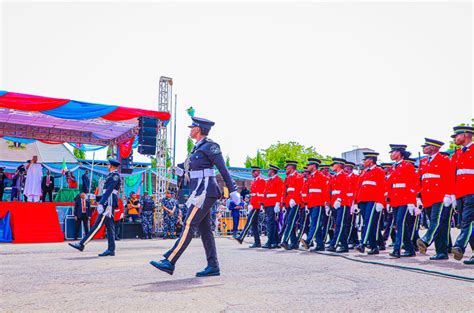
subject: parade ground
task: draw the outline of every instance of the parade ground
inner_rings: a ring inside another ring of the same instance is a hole
[[[221,269],[221,277],[197,278],[193,274],[205,266],[205,257],[200,239],[195,239],[180,260],[172,277],[148,265],[149,260],[158,259],[174,242],[170,240],[123,240],[117,243],[117,253],[115,257],[98,258],[97,254],[105,250],[106,242],[102,240],[93,241],[82,254],[63,243],[14,245],[10,244],[0,244],[0,312],[48,311],[202,311],[209,312],[238,311],[242,312],[297,311],[472,311],[474,304],[474,283],[377,265],[360,263],[333,256],[318,255],[304,251],[249,249],[228,238],[217,238],[217,245]],[[429,261],[427,256],[395,260],[388,258],[388,251],[382,251],[380,256],[366,256],[352,252],[346,255],[359,260],[367,260],[413,267],[465,276],[474,277],[473,269],[451,258],[447,261]],[[432,247],[427,255],[434,255]]]

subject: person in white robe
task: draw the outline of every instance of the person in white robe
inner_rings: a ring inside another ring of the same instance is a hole
[[[27,173],[24,190],[24,194],[27,198],[27,202],[39,202],[42,194],[41,185],[42,178],[43,174],[42,165],[37,162],[37,156],[33,156],[32,160],[26,166]]]

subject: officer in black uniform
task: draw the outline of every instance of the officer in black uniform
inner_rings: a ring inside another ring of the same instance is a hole
[[[6,176],[4,172],[4,167],[0,167],[0,202],[4,201],[3,200],[4,190],[5,188]]]
[[[108,249],[99,255],[100,257],[107,256],[115,256],[115,236],[114,217],[113,215],[114,211],[118,206],[118,199],[121,183],[121,179],[117,169],[120,165],[120,161],[109,159],[109,172],[104,185],[104,192],[98,204],[97,211],[98,209],[98,216],[92,228],[82,240],[78,243],[68,244],[72,247],[82,252],[86,246],[95,235],[105,222],[108,242]]]
[[[187,203],[188,211],[184,228],[179,238],[175,243],[172,249],[164,254],[164,258],[160,261],[151,261],[150,264],[162,271],[172,275],[175,268],[175,264],[190,243],[193,234],[196,229],[199,229],[206,254],[208,265],[203,271],[196,273],[196,277],[212,276],[216,276],[220,275],[219,263],[218,264],[215,242],[211,228],[211,209],[217,199],[221,196],[221,192],[215,178],[214,166],[216,166],[225,182],[226,185],[230,192],[230,197],[234,202],[238,203],[240,199],[239,195],[228,171],[219,145],[208,138],[207,136],[211,128],[215,123],[206,119],[193,117],[192,121],[190,137],[197,141],[191,153],[184,163],[184,170],[179,166],[175,168],[176,174],[185,178],[189,183],[191,193]]]

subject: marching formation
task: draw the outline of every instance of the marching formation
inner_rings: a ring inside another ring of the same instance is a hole
[[[429,246],[434,243],[436,254],[429,260],[445,260],[451,252],[455,260],[461,260],[469,243],[474,250],[474,148],[472,144],[474,128],[469,126],[456,126],[452,138],[460,148],[451,156],[439,151],[445,143],[427,138],[422,146],[426,157],[421,159],[417,168],[406,145],[390,144],[390,157],[393,162],[377,165],[378,152],[364,152],[363,169],[360,174],[354,173],[355,164],[336,157],[330,165],[321,164],[321,159],[309,158],[304,171],[300,173],[296,170],[298,163],[287,159],[285,168],[286,176],[284,180],[278,176],[279,167],[271,164],[268,169],[268,181],[261,177],[261,167],[252,167],[253,180],[250,189],[249,213],[244,230],[235,238],[241,245],[250,228],[255,240],[251,248],[283,248],[287,250],[303,248],[310,251],[327,251],[346,254],[351,248],[373,256],[386,248],[385,241],[391,236],[393,249],[389,255],[394,258],[415,256],[417,251],[425,254]],[[267,235],[267,242],[261,246],[258,225],[258,218],[261,210],[265,211]],[[460,234],[453,242],[451,236],[451,224],[454,212],[460,216]],[[419,237],[420,215],[424,210],[429,219],[429,227],[423,236]],[[463,264],[474,265],[474,255]],[[361,226],[360,237],[357,225]]]

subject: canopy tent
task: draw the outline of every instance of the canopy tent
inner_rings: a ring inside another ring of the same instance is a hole
[[[147,117],[156,118],[166,123],[170,118],[169,112],[161,112],[93,103],[64,99],[51,98],[4,91],[0,91],[0,137],[8,136],[16,138],[36,139],[50,143],[61,143],[65,142],[107,146],[120,144],[138,135],[138,117]]]
[[[19,146],[15,146],[13,142],[9,142],[8,140],[0,138],[0,162],[19,162],[24,163],[34,155],[38,156],[38,163],[62,163],[63,161],[70,164],[77,164],[78,162],[72,153],[63,144],[56,145],[52,145],[37,141],[33,143]]]

